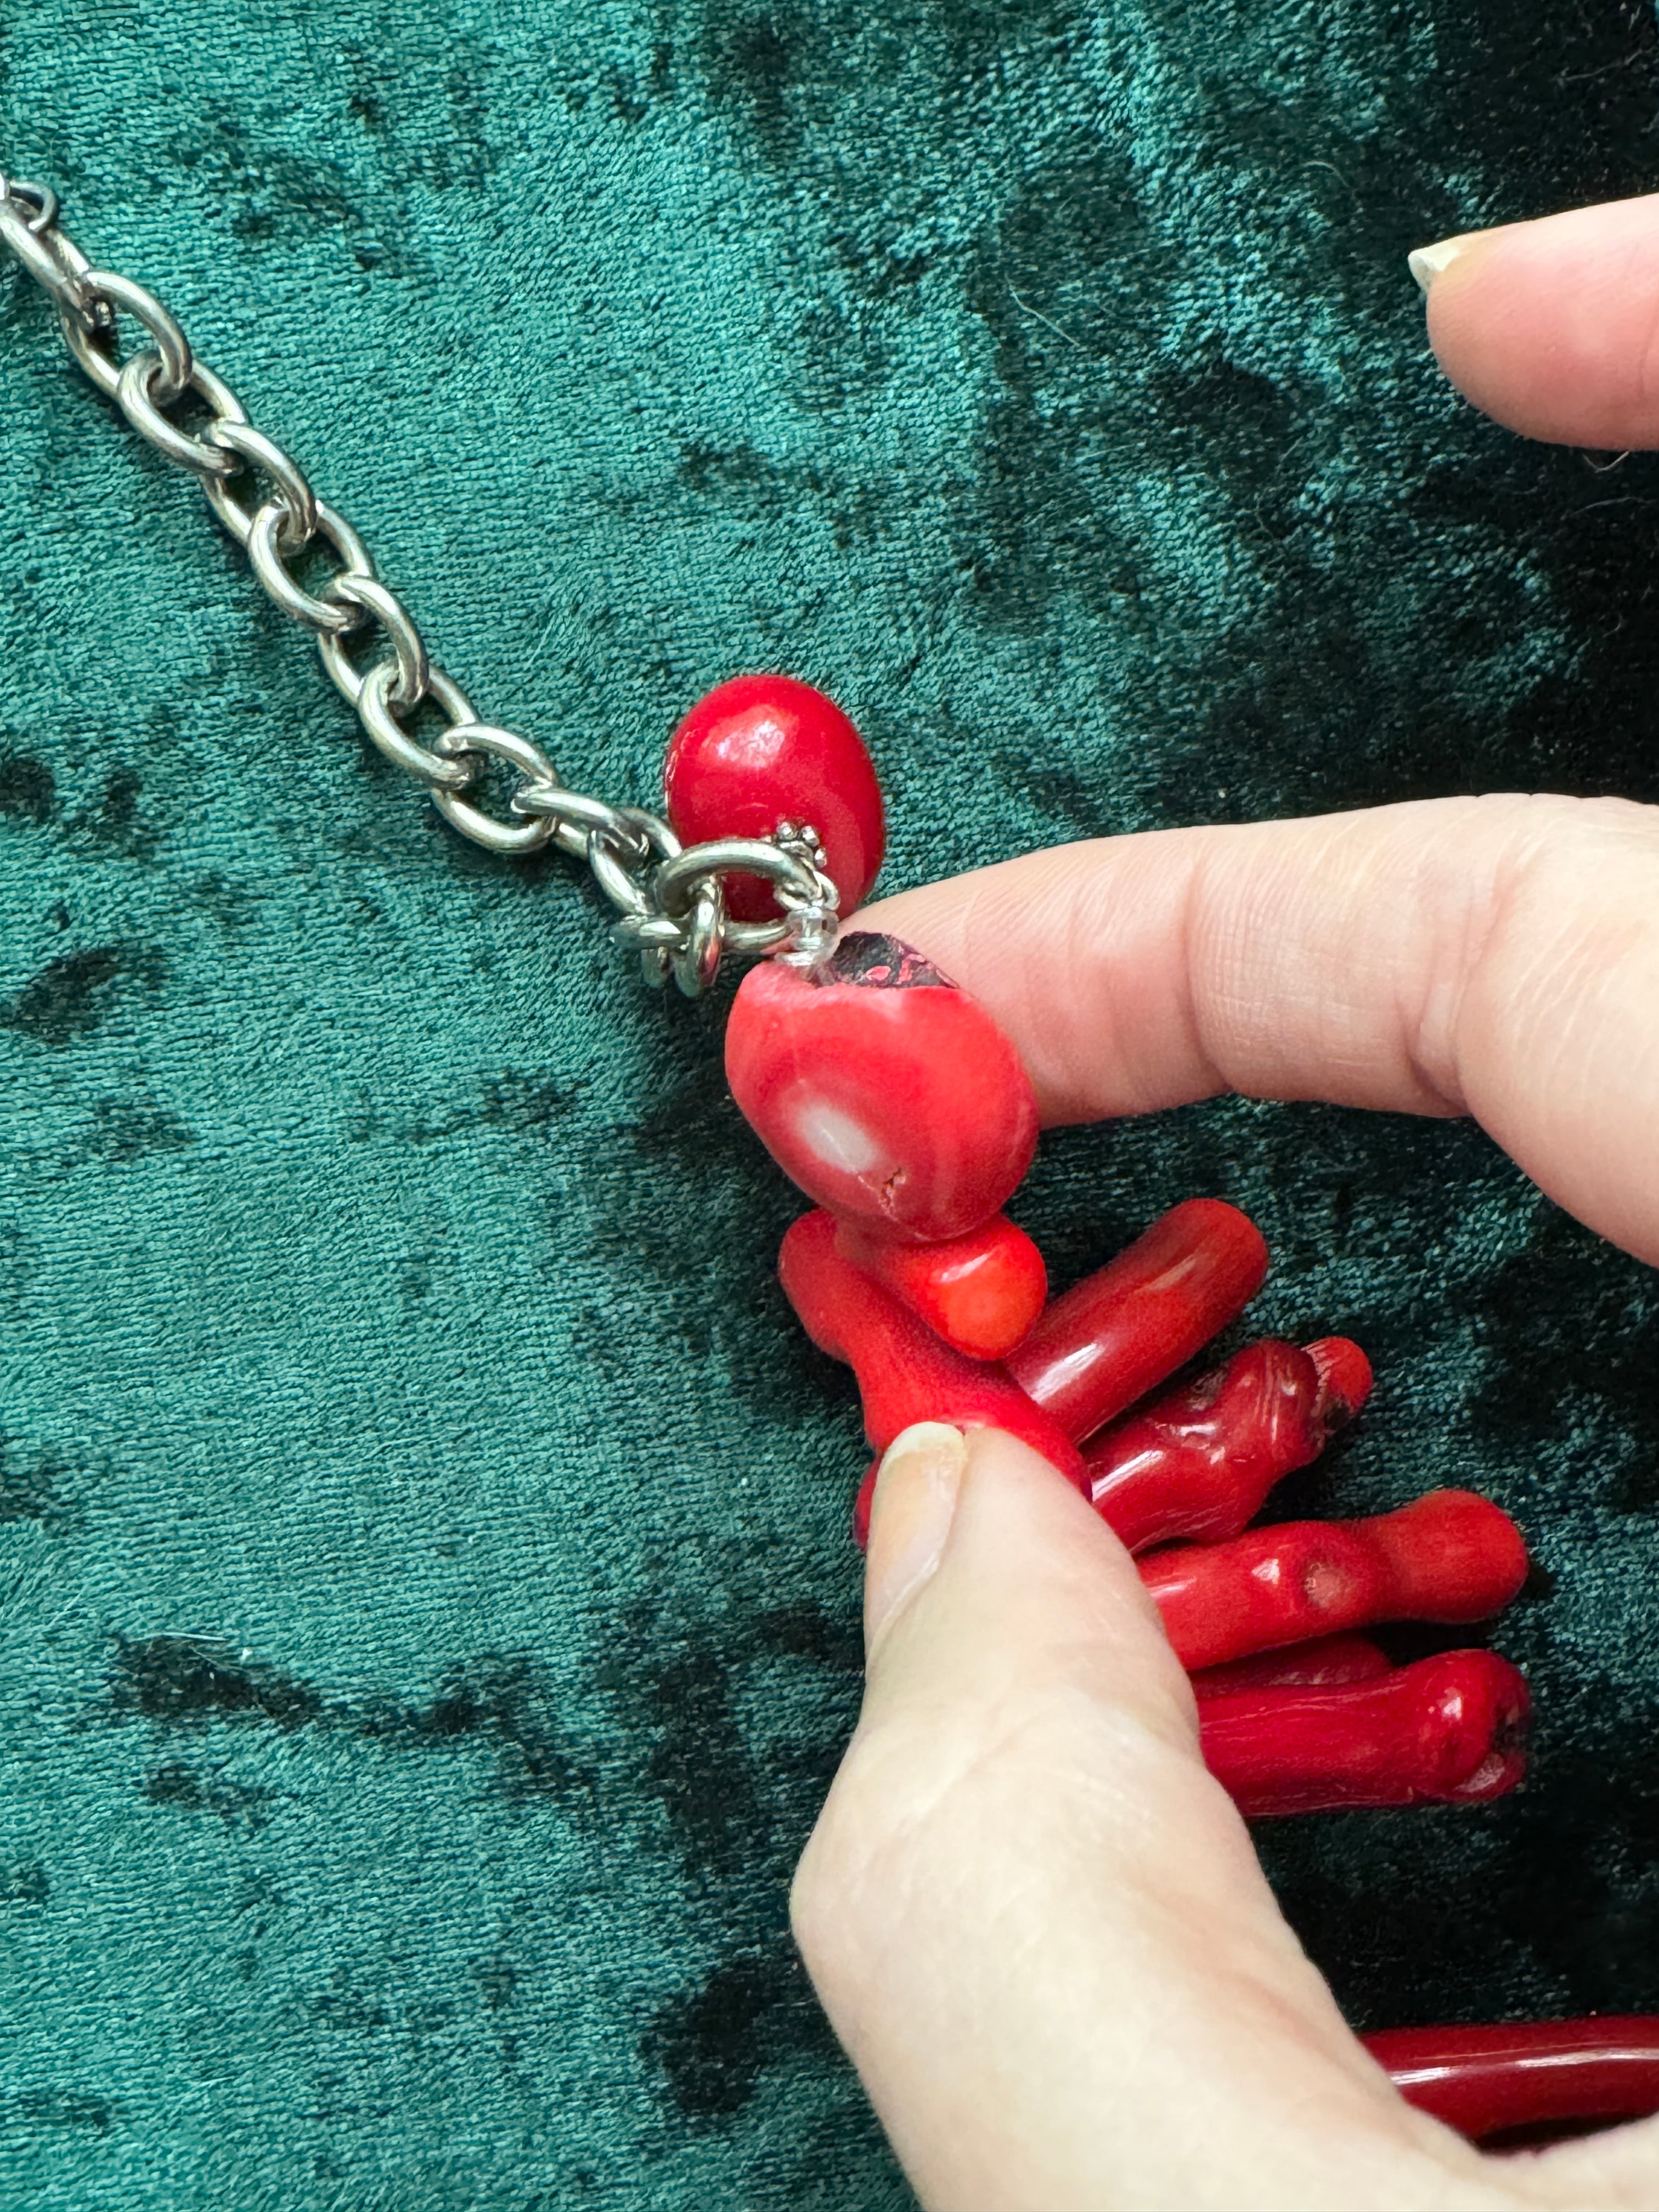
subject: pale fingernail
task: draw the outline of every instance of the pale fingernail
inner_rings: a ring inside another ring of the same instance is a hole
[[[907,1428],[891,1443],[882,1461],[874,1491],[866,1578],[865,1618],[866,1652],[872,1651],[891,1620],[936,1571],[955,1511],[965,1460],[966,1441],[959,1429],[939,1422],[922,1422]]]
[[[1424,294],[1428,295],[1435,280],[1462,252],[1468,241],[1468,234],[1460,234],[1413,251],[1408,256],[1408,267]]]

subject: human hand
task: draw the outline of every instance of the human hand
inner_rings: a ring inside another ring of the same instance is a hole
[[[1659,2205],[1659,2123],[1518,2160],[1491,2160],[1403,2104],[1348,2031],[1274,1905],[1234,1808],[1200,1762],[1192,1698],[1121,1547],[1073,1491],[1016,1443],[928,1425],[895,1443],[877,1487],[866,1586],[867,1688],[863,1719],[797,1878],[796,1931],[818,1990],[925,2203],[946,2208],[1302,2208]],[[1166,832],[1047,852],[885,902],[865,919],[917,945],[978,997],[1020,1048],[1050,1123],[1152,1109],[1224,1091],[1476,1117],[1560,1203],[1635,1253],[1659,1261],[1659,1191],[1648,1144],[1659,1093],[1659,811],[1615,802],[1503,797],[1425,803],[1307,822]]]
[[[1655,347],[1659,337],[1659,196],[1646,196],[1449,238],[1411,255],[1412,268],[1428,296],[1428,332],[1443,369],[1463,394],[1498,421],[1531,437],[1611,452],[1659,447],[1659,377],[1655,376]]]

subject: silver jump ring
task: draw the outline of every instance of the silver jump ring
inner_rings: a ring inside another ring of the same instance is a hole
[[[769,952],[787,941],[792,934],[791,925],[785,920],[759,923],[728,921],[726,929],[726,945],[732,951],[746,957],[756,956]]]
[[[672,956],[675,980],[684,996],[697,998],[713,984],[719,969],[725,941],[725,899],[718,878],[709,877],[698,883],[691,905],[684,945]]]
[[[203,434],[206,441],[229,452],[245,465],[258,469],[270,478],[284,512],[279,538],[281,551],[292,555],[307,544],[318,528],[316,496],[302,471],[272,440],[247,423],[215,422]],[[203,490],[216,517],[240,544],[246,548],[253,526],[253,514],[236,501],[222,477],[204,481]]]
[[[147,353],[132,356],[119,370],[114,395],[128,421],[142,437],[173,462],[201,476],[228,473],[237,466],[234,455],[178,429],[158,412],[150,397],[149,384],[159,364],[160,356]],[[212,406],[216,419],[246,422],[246,416],[229,388],[198,362],[192,365],[189,385]]]
[[[349,568],[325,584],[321,595],[327,601],[339,601],[361,609],[375,618],[386,632],[396,655],[396,684],[386,695],[386,703],[400,713],[411,710],[426,695],[432,674],[425,645],[412,619],[393,592],[374,575]],[[352,705],[359,706],[367,677],[351,662],[343,644],[343,634],[324,633],[319,639],[319,653],[333,683]],[[451,714],[452,720],[473,719],[467,715]]]
[[[83,304],[97,304],[131,313],[151,337],[161,372],[145,395],[155,404],[166,405],[179,398],[192,381],[193,354],[181,325],[160,301],[144,288],[117,273],[88,268],[79,274]],[[109,351],[88,341],[82,346],[70,341],[80,363],[106,397],[118,398],[122,366]]]
[[[362,679],[356,705],[365,733],[384,757],[429,786],[452,792],[465,788],[472,781],[473,769],[462,759],[447,759],[426,748],[400,727],[392,712],[398,664],[392,659],[379,662]],[[435,666],[428,668],[426,689],[453,725],[473,724],[476,718],[462,690]],[[324,648],[336,641],[325,634],[318,641]]]
[[[817,897],[817,885],[811,870],[791,854],[764,841],[732,838],[701,842],[664,863],[656,871],[653,884],[661,908],[671,915],[685,912],[692,896],[691,887],[706,876],[732,871],[757,874],[807,902]]]
[[[342,602],[331,602],[307,592],[295,581],[282,560],[279,543],[285,510],[274,500],[260,508],[252,520],[246,549],[256,578],[276,605],[293,618],[319,632],[337,635],[357,627],[364,618],[362,610]],[[373,575],[367,549],[343,518],[321,501],[316,502],[315,531],[341,556],[343,574]]]
[[[499,821],[450,790],[433,788],[432,802],[453,827],[484,848],[502,854],[526,854],[540,849],[555,838],[559,824],[549,816],[515,823]],[[433,752],[447,759],[486,757],[507,763],[532,781],[545,782],[552,779],[552,765],[537,745],[520,734],[497,726],[460,721],[433,740]]]
[[[617,939],[630,945],[678,952],[683,946],[686,937],[686,923],[650,910],[640,915],[627,914],[613,926],[612,933]]]

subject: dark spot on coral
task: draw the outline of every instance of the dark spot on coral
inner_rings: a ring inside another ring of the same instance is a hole
[[[143,1792],[149,1803],[190,1811],[207,1810],[228,1826],[251,1835],[268,1823],[273,1792],[266,1788],[227,1782],[218,1777],[202,1777],[177,1763],[161,1766],[146,1777]]]
[[[270,1723],[287,1732],[307,1726],[325,1717],[325,1702],[316,1689],[273,1668],[237,1661],[227,1650],[184,1637],[159,1635],[137,1643],[119,1636],[109,1680],[109,1707],[115,1717],[140,1717],[168,1726],[198,1729],[213,1721]]]
[[[750,1954],[731,1958],[714,1968],[699,1985],[671,1999],[659,2008],[641,2043],[641,2055],[662,2071],[672,2104],[684,2119],[708,2124],[728,2119],[750,2102],[763,2070],[804,2050],[832,2048],[829,2032],[794,1954]]]
[[[151,994],[159,988],[166,975],[166,961],[157,949],[114,943],[53,958],[0,1012],[0,1024],[52,1049],[60,1048],[97,1030],[113,1007],[124,986],[130,985]]]
[[[40,1861],[28,1861],[0,1869],[0,1904],[41,1905],[46,1902],[50,1895],[51,1887],[46,1868]]]
[[[14,816],[42,824],[50,817],[55,798],[55,782],[50,769],[43,763],[27,756],[0,757],[0,814]]]
[[[842,937],[827,963],[811,971],[810,980],[820,984],[852,984],[882,989],[957,988],[928,958],[894,937],[881,933],[860,931]]]

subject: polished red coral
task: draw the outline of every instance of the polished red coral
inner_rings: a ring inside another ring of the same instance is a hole
[[[1243,1349],[1226,1366],[1170,1393],[1104,1431],[1087,1453],[1093,1503],[1133,1553],[1178,1540],[1212,1543],[1243,1532],[1279,1479],[1316,1459],[1336,1426],[1356,1414],[1362,1401],[1358,1364],[1350,1364],[1340,1391],[1328,1381],[1339,1364],[1333,1355],[1323,1376],[1310,1352],[1279,1340],[1267,1339]]]
[[[1264,1652],[1193,1672],[1189,1680],[1198,1699],[1273,1688],[1332,1686],[1373,1679],[1391,1670],[1392,1662],[1379,1644],[1364,1636],[1345,1632]]]
[[[735,1100],[779,1165],[813,1200],[844,1219],[899,1242],[927,1244],[965,1236],[994,1216],[1024,1175],[1035,1151],[1038,1121],[1034,1095],[1018,1054],[988,1013],[919,955],[889,937],[856,932],[842,939],[830,960],[808,971],[775,960],[751,969],[736,995],[726,1040],[726,1073]]]
[[[998,1427],[1029,1443],[1079,1488],[1086,1491],[1087,1474],[1076,1446],[1030,1401],[1000,1364],[968,1358],[943,1342],[917,1316],[840,1254],[833,1218],[821,1210],[797,1219],[784,1237],[779,1264],[781,1284],[805,1330],[820,1349],[852,1366],[859,1385],[867,1437],[873,1449],[883,1452],[902,1429],[921,1420],[939,1420],[964,1428]]]
[[[1141,1559],[1140,1572],[1176,1654],[1189,1669],[1210,1667],[1253,1652],[1386,1620],[1472,1623],[1490,1618],[1518,1595],[1528,1569],[1524,1541],[1510,1518],[1493,1504],[1470,1492],[1443,1489],[1391,1514],[1361,1521],[1293,1522],[1252,1532],[1220,1544],[1171,1548]]]
[[[836,885],[840,911],[848,915],[864,900],[878,871],[884,842],[884,801],[869,754],[852,721],[827,696],[794,678],[751,673],[731,679],[709,692],[685,715],[671,740],[665,770],[667,813],[672,826],[684,844],[730,837],[767,839],[784,823],[813,828],[821,841],[826,872]],[[737,920],[775,920],[779,911],[770,884],[757,875],[733,875],[725,882],[728,910]]]
[[[837,1230],[837,1248],[842,1255],[898,1299],[954,1349],[975,1359],[1002,1359],[1022,1342],[1042,1310],[1047,1296],[1047,1274],[1042,1255],[1030,1237],[1000,1212],[981,1226],[957,1238],[925,1245],[901,1244],[870,1229],[843,1222]]]
[[[1515,1786],[1522,1771],[1527,1692],[1515,1668],[1489,1650],[1454,1651],[1400,1668],[1358,1629],[1387,1620],[1469,1621],[1490,1617],[1516,1593],[1528,1570],[1524,1544],[1507,1515],[1470,1492],[1443,1491],[1374,1519],[1247,1528],[1279,1480],[1310,1462],[1366,1401],[1373,1378],[1364,1351],[1346,1338],[1249,1344],[1208,1374],[1148,1397],[1238,1316],[1264,1278],[1267,1249],[1255,1224],[1224,1200],[1198,1198],[1173,1208],[1107,1265],[1048,1304],[1041,1254],[1000,1212],[1029,1164],[1036,1136],[1036,1102],[1017,1055],[987,1013],[911,947],[857,932],[816,969],[780,963],[751,972],[738,994],[727,1040],[727,1070],[737,1102],[784,1170],[820,1204],[787,1233],[779,1267],[785,1290],[815,1343],[855,1370],[868,1439],[878,1453],[919,1419],[1001,1428],[1026,1442],[1085,1494],[1133,1551],[1176,1654],[1193,1674],[1206,1759],[1245,1812],[1258,1817],[1344,1806],[1483,1802]],[[865,1540],[876,1465],[859,1493],[854,1529]]]
[[[1080,1443],[1174,1373],[1233,1320],[1261,1285],[1267,1266],[1267,1247],[1258,1230],[1241,1212],[1220,1200],[1194,1198],[1173,1207],[1113,1261],[1054,1301],[1010,1361],[1011,1371],[1031,1397]]]
[[[1407,2101],[1473,2139],[1523,2135],[1534,2141],[1553,2131],[1635,2119],[1659,2111],[1659,2016],[1600,2015],[1560,2021],[1394,2029],[1362,2039]]]
[[[1448,1652],[1364,1680],[1294,1686],[1243,1687],[1199,1699],[1200,1740],[1205,1762],[1247,1817],[1257,1818],[1346,1808],[1401,1806],[1428,1802],[1477,1805],[1513,1790],[1524,1768],[1523,1740],[1530,1704],[1520,1671],[1494,1652],[1475,1650]]]

